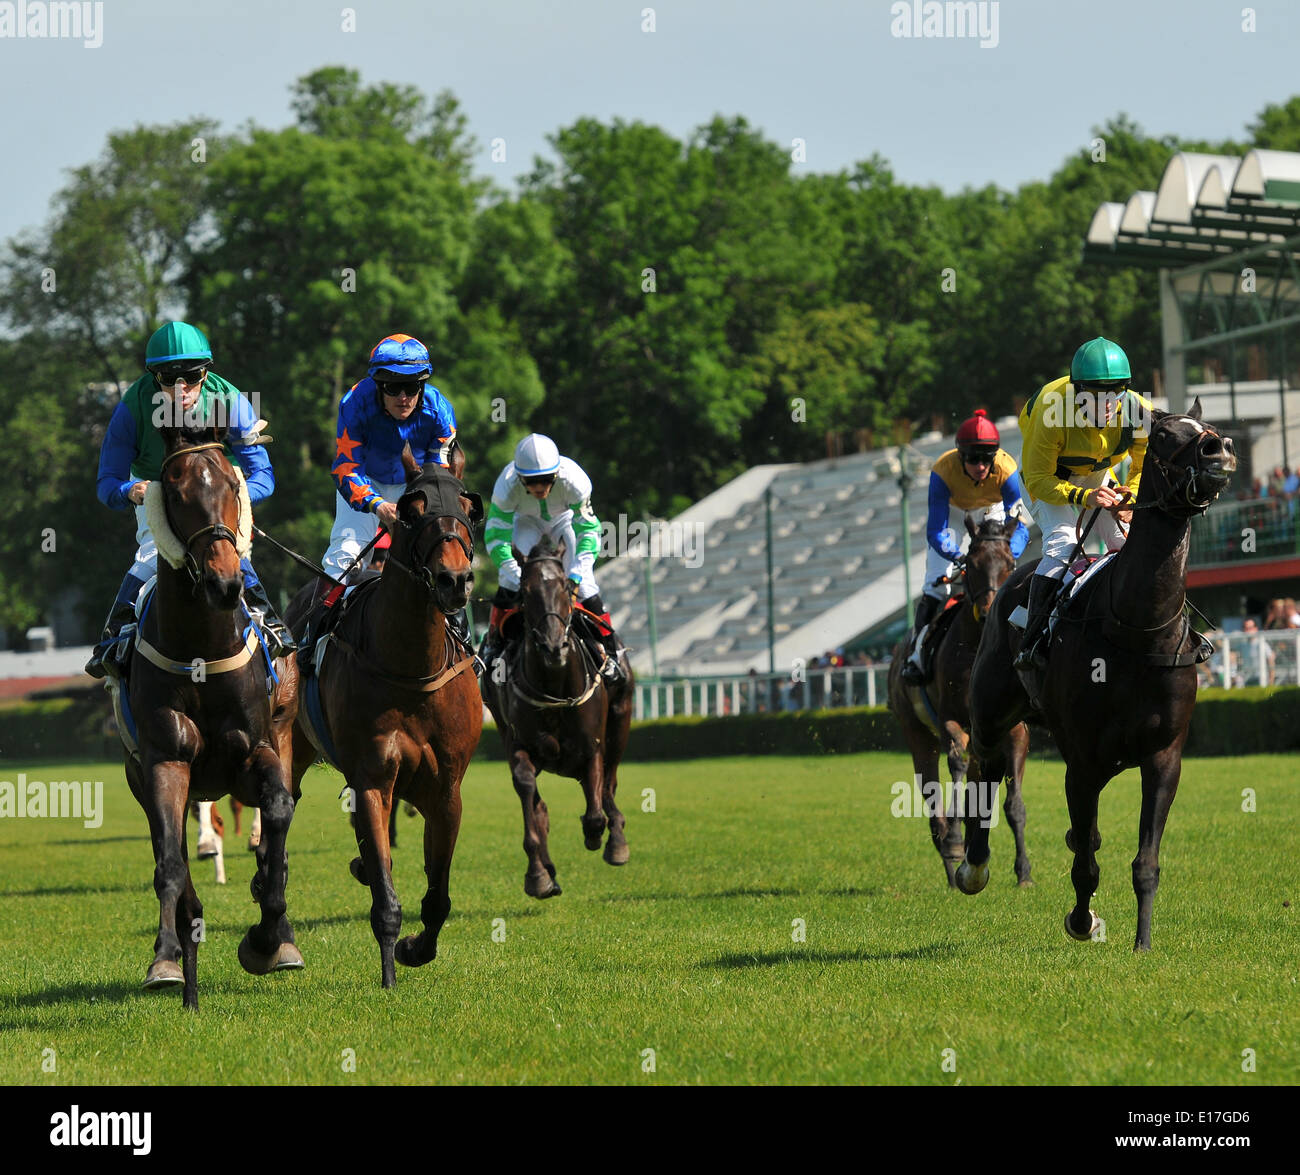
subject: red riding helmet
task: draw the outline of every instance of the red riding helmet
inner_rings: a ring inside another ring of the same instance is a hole
[[[961,425],[956,435],[956,445],[963,460],[982,458],[993,459],[1000,445],[1000,434],[984,409],[976,409],[973,415]]]

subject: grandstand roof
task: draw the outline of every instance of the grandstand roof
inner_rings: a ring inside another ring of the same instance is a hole
[[[1124,203],[1107,202],[1097,208],[1087,233],[1084,255],[1095,260],[1175,266],[1192,264],[1262,246],[1268,251],[1297,255],[1300,250],[1300,153],[1254,149],[1242,157],[1183,152],[1171,156],[1156,192],[1137,191]]]
[[[839,647],[900,613],[905,605],[901,521],[902,492],[896,480],[897,447],[806,464],[759,466],[746,472],[668,523],[650,549],[660,674],[742,674],[753,668],[765,673],[768,663],[765,491],[770,486],[773,496],[775,655],[778,667]],[[640,673],[651,670],[644,544],[629,544],[630,553],[601,565],[598,574],[604,599]],[[953,445],[952,435],[933,433],[911,444],[914,478],[908,497],[911,547],[910,586],[913,597],[919,594],[925,561],[925,527],[930,464]],[[998,420],[1004,448],[1018,456],[1021,438],[1015,419]]]

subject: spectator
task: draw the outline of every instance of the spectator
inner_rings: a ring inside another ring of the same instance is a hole
[[[1247,617],[1243,624],[1240,654],[1242,671],[1240,684],[1236,679],[1237,675],[1234,672],[1234,684],[1257,685],[1264,684],[1271,685],[1275,684],[1275,653],[1271,644],[1260,637],[1258,624],[1253,617]],[[1264,670],[1264,679],[1261,681],[1261,646]]]
[[[1276,466],[1269,478],[1267,490],[1268,496],[1276,498],[1282,496],[1285,479],[1284,469],[1280,466]]]
[[[1262,626],[1263,630],[1271,630],[1284,629],[1288,626],[1284,609],[1285,601],[1279,598],[1269,601]]]
[[[1300,612],[1297,608],[1297,601],[1293,598],[1286,598],[1282,603],[1282,616],[1284,623],[1278,626],[1285,628],[1300,628]]]

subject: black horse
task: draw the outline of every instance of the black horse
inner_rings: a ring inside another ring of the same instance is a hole
[[[504,623],[521,625],[524,634],[510,644],[482,684],[485,699],[497,723],[511,768],[513,782],[522,804],[528,865],[524,885],[527,895],[542,899],[561,894],[549,849],[549,814],[537,786],[537,773],[543,769],[580,780],[587,806],[581,821],[587,850],[599,849],[608,828],[603,860],[616,866],[628,863],[629,850],[624,833],[625,817],[616,805],[617,773],[629,736],[633,697],[633,676],[622,651],[623,681],[611,685],[575,630],[576,608],[571,599],[565,574],[564,549],[544,534],[528,556],[514,550],[520,566],[520,614]]]
[[[1057,625],[1050,643],[1050,660],[1035,699],[1064,756],[1071,828],[1065,839],[1075,858],[1071,874],[1077,902],[1064,921],[1067,933],[1086,942],[1101,926],[1088,903],[1099,882],[1097,809],[1100,792],[1117,773],[1136,766],[1142,770],[1142,800],[1138,851],[1131,868],[1139,910],[1134,950],[1149,950],[1153,900],[1158,885],[1160,841],[1180,777],[1182,752],[1196,697],[1196,662],[1208,654],[1183,613],[1191,517],[1204,512],[1226,485],[1237,464],[1232,442],[1201,422],[1199,399],[1187,416],[1155,411],[1130,533],[1121,551],[1080,590]],[[1033,565],[1019,569],[997,595],[971,677],[972,747],[980,778],[995,786],[1006,776],[1003,739],[1014,724],[1035,714],[1025,683],[1012,667],[1022,634],[1007,621],[1013,609],[1026,601]],[[978,893],[988,881],[988,830],[968,819],[965,858],[956,878],[964,893]]]

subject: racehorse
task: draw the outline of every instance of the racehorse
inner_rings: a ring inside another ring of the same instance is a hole
[[[950,618],[944,631],[930,636],[940,642],[933,656],[933,681],[928,687],[910,687],[900,679],[906,656],[906,639],[895,650],[889,673],[889,706],[900,722],[912,756],[916,781],[922,790],[933,842],[942,860],[950,887],[956,887],[955,872],[964,854],[960,820],[968,802],[979,803],[984,797],[962,796],[967,769],[966,751],[970,721],[968,699],[971,670],[986,617],[998,588],[1016,568],[1009,541],[1018,526],[1017,519],[986,519],[976,528],[967,517],[966,526],[972,540],[962,568],[964,588],[960,603],[949,605]],[[1015,873],[1020,886],[1032,885],[1024,838],[1025,812],[1021,791],[1029,734],[1022,722],[1008,730],[1005,750],[1011,761],[1004,812],[1015,837]],[[952,796],[946,811],[937,772],[940,752],[946,757],[952,782]],[[981,806],[981,816],[990,817],[993,808]]]
[[[1125,768],[1141,767],[1142,795],[1138,851],[1131,868],[1138,909],[1135,950],[1150,950],[1152,906],[1159,879],[1159,845],[1180,778],[1182,751],[1196,698],[1196,663],[1209,656],[1208,643],[1192,634],[1184,610],[1191,516],[1203,513],[1227,484],[1237,464],[1232,441],[1202,423],[1199,399],[1186,416],[1155,411],[1130,531],[1123,548],[1082,587],[1056,625],[1037,703],[1065,758],[1070,828],[1066,840],[1074,858],[1071,874],[1077,902],[1064,921],[1068,935],[1084,942],[1100,929],[1100,921],[1088,905],[1100,878],[1095,854],[1101,843],[1097,822],[1098,796],[1108,781]],[[1002,745],[1009,728],[1031,714],[1033,702],[1012,664],[1021,636],[1008,622],[1011,611],[1026,600],[1032,565],[1019,569],[998,594],[971,676],[972,747],[982,778],[996,784],[1007,771]],[[957,874],[958,887],[977,894],[988,881],[988,831],[967,820],[966,857]]]
[[[627,744],[632,713],[633,679],[625,653],[619,652],[624,681],[612,686],[573,626],[575,612],[565,572],[564,548],[544,534],[527,557],[514,548],[514,557],[520,565],[520,612],[504,623],[523,628],[523,638],[510,642],[483,681],[484,696],[502,737],[515,789],[522,803],[527,863],[524,893],[542,900],[562,893],[548,849],[549,815],[536,783],[541,769],[580,780],[587,806],[582,818],[585,848],[593,851],[601,847],[601,835],[608,829],[603,859],[610,865],[625,865],[630,855],[624,833],[625,817],[616,805],[617,771]]]
[[[159,552],[156,589],[144,609],[126,683],[131,713],[135,716],[138,754],[126,753],[126,776],[132,792],[148,817],[156,864],[154,884],[160,907],[159,931],[144,986],[153,989],[183,983],[183,1006],[197,1010],[197,946],[202,937],[202,908],[191,879],[184,825],[190,800],[215,800],[228,794],[262,809],[264,831],[253,888],[262,916],[239,944],[238,959],[253,975],[303,967],[286,914],[287,836],[294,808],[288,769],[297,704],[297,675],[292,656],[271,665],[241,603],[240,560],[251,542],[251,510],[242,478],[228,462],[215,427],[198,433],[163,427],[164,455],[159,478],[150,485],[144,501]]]
[[[482,708],[470,653],[449,634],[445,616],[466,606],[472,585],[473,528],[483,517],[482,501],[445,468],[432,464],[421,468],[408,449],[403,455],[407,489],[399,501],[390,555],[380,576],[349,596],[330,634],[318,675],[304,687],[308,697],[318,688],[328,758],[344,773],[355,804],[353,823],[360,855],[349,864],[353,876],[372,891],[371,928],[380,946],[382,987],[395,986],[395,962],[418,967],[436,958],[438,934],[450,910],[449,872],[461,817],[460,784],[481,734]],[[391,876],[390,819],[395,797],[407,800],[424,816],[424,859],[428,887],[421,905],[422,933],[397,940],[403,916]],[[294,737],[294,785],[320,756],[301,714]],[[297,594],[285,617],[295,632],[302,632],[316,591],[311,583]]]

